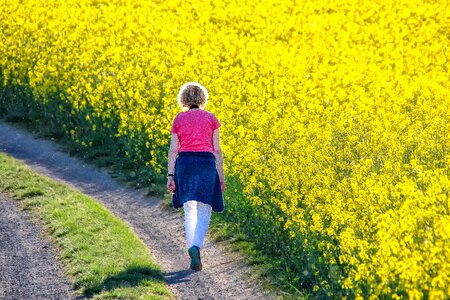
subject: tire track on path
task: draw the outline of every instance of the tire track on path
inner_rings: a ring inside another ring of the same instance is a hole
[[[21,211],[19,203],[0,193],[0,299],[68,299],[75,298],[69,281],[65,276],[57,259],[57,255],[53,246],[41,233],[42,231],[39,225],[32,221],[32,215],[26,211]]]
[[[189,260],[185,247],[183,221],[179,213],[162,208],[162,199],[146,196],[142,192],[124,187],[117,183],[108,173],[97,168],[86,164],[60,151],[55,143],[47,140],[37,139],[31,134],[4,123],[0,123],[0,151],[23,161],[33,169],[54,179],[61,181],[94,198],[127,223],[147,245],[162,268],[165,278],[173,292],[181,299],[275,299],[273,295],[262,289],[261,284],[252,277],[252,268],[245,264],[241,256],[228,250],[223,245],[207,240],[202,257],[204,269],[201,273],[189,270]]]

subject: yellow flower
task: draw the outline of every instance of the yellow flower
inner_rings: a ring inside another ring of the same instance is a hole
[[[316,1],[270,1],[244,3],[234,0],[224,2],[197,0],[191,3],[172,0],[160,2],[138,0],[131,2],[112,0],[106,5],[91,5],[92,1],[31,0],[23,2],[7,0],[0,5],[0,66],[3,85],[10,84],[31,91],[23,100],[25,107],[48,109],[75,142],[91,146],[101,139],[117,138],[126,145],[125,155],[161,174],[165,167],[171,124],[178,111],[176,99],[180,86],[187,81],[202,82],[211,94],[206,109],[216,114],[222,125],[221,136],[227,176],[235,185],[228,191],[235,213],[248,204],[262,221],[254,222],[255,232],[265,232],[261,239],[285,237],[289,250],[312,258],[312,264],[327,269],[341,265],[339,272],[328,272],[315,267],[311,276],[333,273],[343,290],[351,290],[352,295],[362,295],[361,291],[371,291],[371,297],[392,298],[406,293],[410,299],[421,299],[426,295],[438,299],[449,295],[450,264],[447,241],[450,237],[450,220],[448,208],[450,179],[450,131],[448,63],[448,37],[446,1],[386,1],[357,3],[353,0],[329,0],[326,6]],[[328,278],[316,278],[317,282],[333,282]],[[278,221],[278,228],[266,228]],[[297,265],[298,261],[285,264]]]

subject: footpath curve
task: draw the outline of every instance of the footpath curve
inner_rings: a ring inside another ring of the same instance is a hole
[[[183,221],[179,213],[165,209],[161,205],[163,200],[153,197],[149,197],[137,190],[123,187],[112,178],[108,173],[97,168],[86,164],[60,151],[55,143],[50,141],[36,138],[31,134],[5,123],[0,123],[0,151],[24,162],[37,172],[63,182],[92,197],[101,203],[130,226],[149,248],[162,268],[165,278],[173,292],[181,299],[275,299],[273,295],[262,289],[261,284],[252,277],[252,269],[245,264],[241,256],[226,249],[223,245],[206,240],[206,244],[202,255],[203,271],[195,272],[189,270],[188,258],[185,247]]]

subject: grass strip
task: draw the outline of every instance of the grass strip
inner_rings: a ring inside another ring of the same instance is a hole
[[[43,223],[46,230],[58,248],[66,273],[72,279],[76,292],[82,295],[98,299],[169,299],[173,297],[165,283],[161,270],[151,257],[149,250],[130,228],[95,200],[60,183],[55,182],[34,172],[28,167],[0,152],[0,191],[8,194],[15,199],[21,202],[23,208],[32,211]]]

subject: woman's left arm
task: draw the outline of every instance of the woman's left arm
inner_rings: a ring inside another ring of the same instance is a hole
[[[177,158],[179,145],[179,142],[177,134],[173,133],[171,137],[171,142],[168,154],[168,174],[174,174],[175,172],[175,163]],[[174,176],[168,176],[167,187],[169,192],[174,193],[175,191],[175,187]]]

